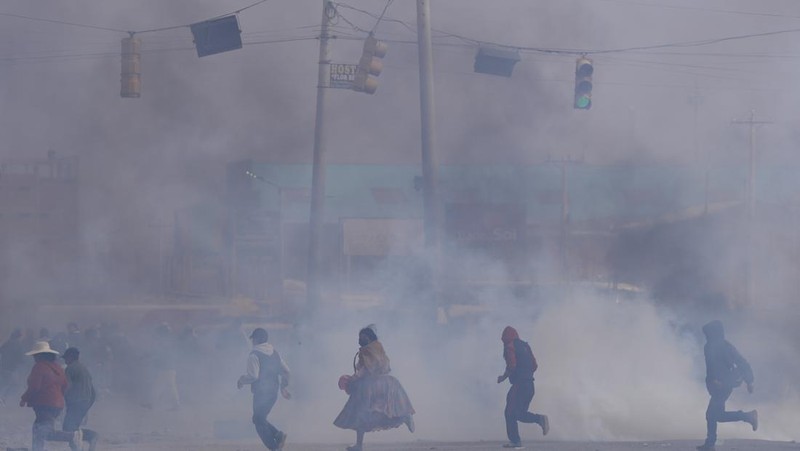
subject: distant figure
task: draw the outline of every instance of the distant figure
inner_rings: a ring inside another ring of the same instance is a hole
[[[55,334],[53,338],[49,340],[50,347],[61,355],[66,350],[68,346],[67,339],[67,332],[60,332]]]
[[[513,327],[509,326],[503,330],[501,338],[504,345],[503,355],[507,366],[504,373],[497,378],[497,384],[509,379],[511,386],[507,394],[505,412],[504,412],[509,443],[503,445],[504,448],[523,449],[518,427],[518,422],[539,424],[545,436],[549,431],[549,418],[545,415],[532,413],[528,411],[535,393],[534,380],[534,373],[538,367],[537,362],[528,343],[520,339],[517,331]]]
[[[81,427],[85,422],[89,410],[96,401],[96,393],[89,370],[79,360],[80,352],[78,348],[70,347],[64,353],[63,358],[67,366],[65,370],[68,386],[65,395],[66,412],[63,422],[63,431],[72,432],[82,429],[83,440],[90,444],[89,451],[95,451],[98,436],[95,431]]]
[[[69,322],[67,325],[67,342],[69,347],[82,348],[83,342],[82,333],[79,326],[76,322]]]
[[[25,349],[22,338],[22,331],[16,328],[11,334],[8,340],[0,346],[0,405],[5,404],[5,400],[10,392],[16,387],[19,377],[17,377],[18,371],[25,362]]]
[[[347,448],[348,451],[363,451],[364,433],[395,428],[405,424],[413,434],[415,428],[413,418],[415,411],[404,389],[398,380],[389,374],[391,370],[389,359],[377,336],[375,326],[371,325],[360,330],[358,340],[359,347],[354,364],[354,374],[341,377],[339,386],[350,395],[343,409],[334,421],[334,425],[341,428],[355,430],[357,434],[356,444]]]
[[[90,327],[85,329],[82,339],[83,347],[81,348],[82,359],[82,363],[91,369],[96,384],[98,389],[104,392],[109,392],[112,384],[111,375],[111,371],[113,359],[113,354],[110,346],[108,342],[108,337],[102,336],[98,327]],[[155,353],[159,353],[158,349]]]
[[[738,411],[725,411],[725,404],[733,389],[745,382],[749,393],[754,391],[754,377],[751,367],[734,346],[725,339],[722,321],[715,320],[704,325],[702,329],[706,337],[704,352],[706,367],[706,386],[710,395],[710,399],[706,413],[707,427],[707,437],[704,444],[696,448],[701,451],[714,451],[717,437],[717,423],[742,421],[750,424],[755,432],[758,427],[758,412],[754,410],[748,412]]]
[[[240,373],[241,360],[245,360],[251,351],[251,341],[243,330],[241,319],[234,318],[218,332],[212,344],[213,348],[215,365],[209,375],[211,378],[211,383],[218,386],[224,384],[228,384],[230,380],[238,377]],[[225,398],[235,395],[234,392],[220,391],[219,395]]]
[[[49,343],[45,341],[40,341],[35,343],[32,350],[25,355],[32,355],[35,363],[27,379],[27,391],[21,396],[20,407],[31,406],[36,414],[32,430],[32,451],[43,451],[45,441],[54,441],[69,442],[70,449],[74,451],[81,449],[82,433],[80,429],[73,432],[55,431],[55,421],[65,407],[64,393],[67,387],[67,381],[64,370],[56,362],[57,352],[51,349]]]
[[[279,391],[286,400],[291,398],[288,388],[290,371],[288,367],[279,354],[268,341],[268,332],[262,328],[256,328],[250,336],[253,346],[247,360],[246,373],[237,380],[237,386],[240,390],[244,385],[250,385],[253,396],[253,412],[252,421],[261,440],[266,447],[271,450],[282,450],[287,438],[287,434],[279,430],[266,419],[275,405]]]

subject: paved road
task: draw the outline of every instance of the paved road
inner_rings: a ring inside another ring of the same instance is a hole
[[[540,451],[692,451],[699,442],[693,441],[627,442],[569,442],[535,441],[526,444],[526,449]],[[420,442],[367,444],[366,451],[502,451],[502,442]],[[253,443],[221,443],[215,444],[163,442],[159,443],[144,443],[107,446],[103,448],[121,451],[165,451],[169,450],[180,451],[262,451],[266,449]],[[741,440],[728,440],[716,446],[719,451],[771,451],[800,450],[800,444],[792,442],[776,442]],[[343,451],[346,445],[303,444],[288,443],[284,451]]]

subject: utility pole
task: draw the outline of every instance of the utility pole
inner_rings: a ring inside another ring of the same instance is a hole
[[[757,126],[773,123],[769,121],[760,121],[756,120],[756,111],[752,109],[749,120],[735,120],[731,122],[736,125],[748,125],[750,128],[750,141],[749,156],[746,199],[746,238],[745,285],[745,305],[750,306],[754,298],[753,263],[753,229],[755,202],[755,176],[756,154],[756,134]]]
[[[435,154],[434,95],[433,65],[429,0],[417,0],[418,47],[421,125],[421,157],[423,185],[423,219],[426,251],[428,251],[429,279],[428,287],[431,293],[431,307],[437,306],[437,313],[443,308],[439,304],[441,287],[440,286],[441,259],[440,238],[440,209],[438,197],[438,167]]]
[[[690,95],[687,99],[688,103],[693,107],[693,123],[692,146],[693,153],[697,156],[698,152],[698,118],[699,108],[704,99],[695,87],[695,92]],[[704,167],[704,214],[708,214],[709,202],[709,189],[710,167],[710,160],[708,151],[706,150],[702,155]]]
[[[417,0],[418,47],[419,67],[421,121],[422,162],[424,218],[424,227],[426,247],[438,254],[440,228],[437,186],[438,170],[434,146],[435,141],[434,114],[434,89],[430,13],[430,5],[429,0]]]
[[[568,253],[570,237],[570,208],[568,184],[568,166],[583,163],[578,159],[574,159],[569,157],[551,160],[549,158],[548,162],[556,164],[560,166],[561,174],[561,214],[559,228],[559,241],[558,245],[559,249],[560,271],[561,283],[567,286],[570,282],[570,274],[569,257]]]
[[[321,297],[320,288],[320,245],[322,237],[324,218],[325,179],[326,167],[324,141],[325,134],[324,121],[325,98],[329,84],[329,77],[330,63],[328,55],[329,27],[330,20],[335,14],[335,7],[330,0],[323,0],[323,6],[320,39],[318,77],[313,157],[311,197],[309,224],[309,245],[307,287],[307,308],[312,311],[318,306]]]

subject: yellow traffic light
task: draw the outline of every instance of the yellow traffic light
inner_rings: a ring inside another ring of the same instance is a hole
[[[370,33],[365,42],[363,52],[355,76],[355,80],[353,86],[354,90],[369,94],[373,94],[377,91],[378,82],[374,77],[379,76],[383,68],[382,58],[387,54],[388,46],[383,42],[378,40]]]
[[[120,95],[124,98],[137,98],[141,96],[140,65],[140,56],[141,40],[132,36],[121,40],[121,88]]]

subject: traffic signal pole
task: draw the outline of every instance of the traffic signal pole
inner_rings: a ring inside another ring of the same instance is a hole
[[[324,114],[326,93],[329,86],[329,73],[330,63],[328,54],[329,24],[336,9],[330,0],[323,0],[322,20],[320,38],[318,78],[316,105],[311,194],[311,201],[309,223],[309,245],[307,283],[307,307],[309,311],[314,311],[319,304],[321,296],[320,279],[321,254],[320,250],[324,221],[325,180],[326,164],[324,143],[325,133]]]
[[[428,272],[431,307],[439,309],[440,293],[441,253],[440,244],[440,208],[438,196],[438,167],[435,154],[434,93],[433,64],[429,0],[417,0],[418,48],[420,96],[422,168],[425,246],[428,252]]]
[[[439,214],[437,188],[437,164],[434,148],[434,92],[433,69],[430,15],[430,5],[428,0],[417,0],[418,47],[419,65],[421,124],[422,162],[425,243],[428,249],[437,249],[439,244]]]

